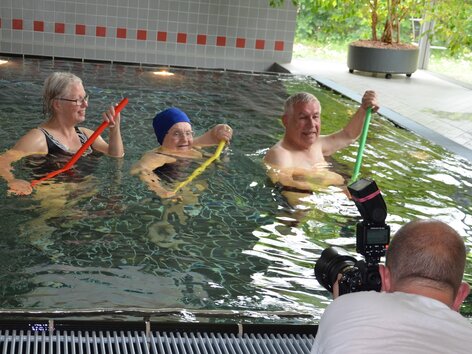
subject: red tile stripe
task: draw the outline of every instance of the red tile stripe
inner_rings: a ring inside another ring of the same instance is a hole
[[[116,37],[122,39],[126,39],[127,33],[127,29],[125,28],[117,28],[116,31]]]
[[[34,31],[39,32],[43,32],[44,30],[44,22],[42,21],[34,21],[33,27]]]
[[[82,24],[76,24],[75,31],[76,34],[79,35],[85,35],[86,33],[86,26]]]
[[[217,36],[216,41],[216,45],[219,46],[226,46],[226,37],[222,36]]]
[[[55,23],[55,33],[61,33],[61,34],[65,33],[65,24],[63,23]]]
[[[23,20],[21,19],[13,19],[12,22],[12,29],[17,30],[22,30],[23,28]]]
[[[185,33],[178,33],[177,36],[177,43],[181,43],[183,44],[187,43],[187,34]]]
[[[284,49],[284,42],[282,41],[275,41],[274,48],[275,51],[283,51]]]
[[[147,38],[147,30],[137,30],[137,40],[146,40]]]
[[[190,38],[195,38],[194,40],[197,45],[211,45],[208,40],[209,36],[206,34],[197,34],[196,37],[189,37],[188,33],[180,32],[176,36],[176,42],[182,44],[191,44],[189,41]],[[269,49],[271,42],[264,39],[256,39],[254,45],[254,49],[259,50]],[[216,36],[214,45],[221,47],[227,47],[231,42],[227,36]],[[152,40],[149,36],[149,30],[143,29],[136,30],[136,39],[142,41]],[[108,29],[104,26],[95,26],[95,37],[105,37],[110,36]],[[24,19],[16,18],[11,21],[11,28],[15,30],[24,30]],[[247,39],[240,37],[235,38],[234,47],[242,49],[248,48]],[[45,32],[45,21],[33,20],[33,30],[36,32]],[[54,22],[54,33],[63,35],[66,31],[66,23]],[[75,24],[75,35],[83,36],[87,34],[87,25],[81,24]],[[116,38],[124,39],[128,38],[128,28],[118,27],[115,33]],[[153,40],[161,42],[167,42],[169,33],[165,31],[157,31],[156,36]],[[285,42],[282,40],[275,40],[273,43],[273,51],[285,51]],[[0,28],[2,28],[2,18],[0,18]],[[89,35],[94,32],[90,27]]]
[[[236,41],[236,47],[239,48],[245,48],[246,46],[246,39],[244,38],[237,38]]]
[[[98,26],[96,28],[96,36],[99,37],[106,37],[106,27]]]
[[[157,41],[159,41],[166,42],[167,40],[167,32],[158,31],[157,34],[157,39],[156,37]]]
[[[207,41],[207,36],[203,34],[199,34],[198,36],[197,34],[197,44],[200,45],[206,45]]]
[[[255,49],[261,50],[265,49],[265,40],[259,39],[257,39],[255,45]]]

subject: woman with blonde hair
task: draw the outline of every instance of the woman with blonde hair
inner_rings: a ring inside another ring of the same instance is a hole
[[[12,164],[27,156],[34,155],[46,155],[53,158],[59,156],[71,156],[81,148],[93,131],[87,128],[79,127],[85,120],[86,111],[88,107],[88,98],[81,79],[72,73],[64,72],[54,72],[45,79],[43,91],[44,112],[47,119],[36,128],[32,129],[17,141],[13,147],[0,156],[0,176],[4,178],[8,184],[8,193],[18,195],[28,195],[32,193],[32,188],[30,182],[14,177]],[[113,157],[121,157],[125,154],[120,129],[120,114],[115,115],[114,109],[112,105],[103,115],[103,119],[109,122],[109,140],[108,144],[101,136],[97,138],[85,154],[90,153],[94,150]]]

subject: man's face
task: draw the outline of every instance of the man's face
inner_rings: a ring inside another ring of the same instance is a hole
[[[291,113],[292,114],[284,115],[283,120],[286,130],[285,136],[291,143],[307,148],[313,144],[320,135],[321,123],[320,115],[321,111],[320,104],[317,102],[310,102],[308,103],[300,102],[295,104]]]

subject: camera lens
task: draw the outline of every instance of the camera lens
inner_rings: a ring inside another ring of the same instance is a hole
[[[322,253],[315,265],[315,276],[318,282],[326,289],[331,292],[333,291],[333,285],[335,282],[339,273],[343,273],[348,268],[352,268],[356,262],[355,258],[347,254],[343,249],[335,247],[327,247]]]

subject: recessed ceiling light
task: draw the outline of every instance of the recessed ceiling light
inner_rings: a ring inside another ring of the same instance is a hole
[[[175,74],[173,73],[172,73],[166,70],[163,70],[159,71],[154,71],[153,73],[154,75],[165,76],[172,76]]]

